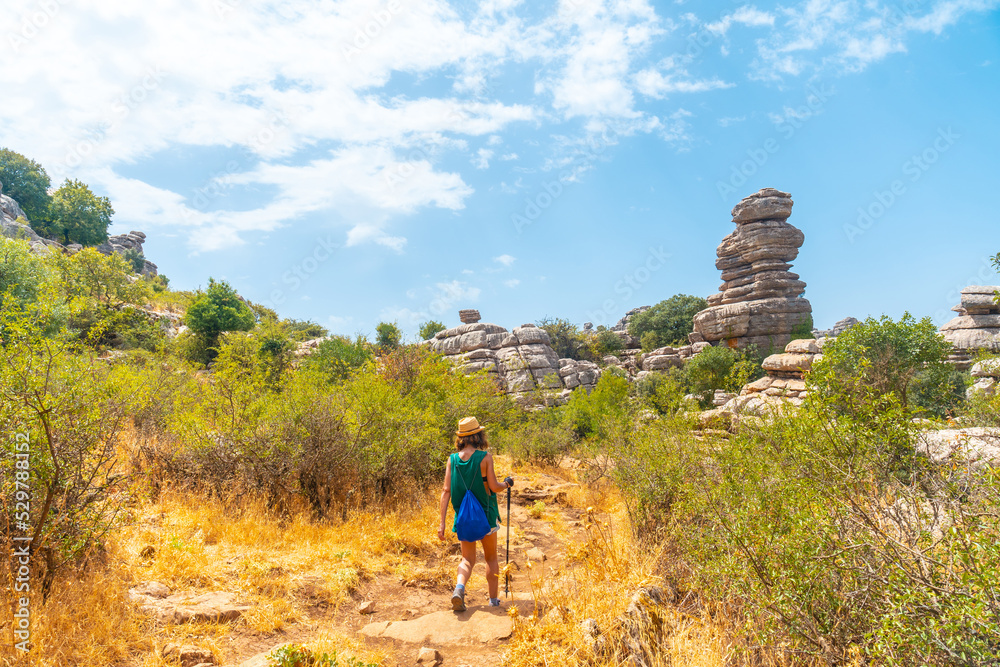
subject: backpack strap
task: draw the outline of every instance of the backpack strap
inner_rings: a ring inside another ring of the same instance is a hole
[[[457,475],[462,482],[466,492],[470,491],[469,490],[469,485],[467,481],[464,477],[461,469],[455,467],[457,464],[457,462],[453,460],[452,462],[453,468],[458,474]],[[456,453],[451,456],[460,458],[457,453]],[[473,465],[469,467],[474,467]],[[472,455],[475,456],[475,454]]]

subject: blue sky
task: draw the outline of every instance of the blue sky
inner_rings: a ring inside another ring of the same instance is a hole
[[[344,334],[371,333],[379,320],[395,320],[413,337],[418,323],[432,318],[456,326],[459,308],[479,307],[485,320],[511,327],[547,316],[611,324],[629,309],[683,293],[708,296],[720,285],[714,248],[733,228],[729,211],[740,198],[766,186],[791,192],[796,203],[790,221],[806,233],[795,269],[806,283],[818,327],[844,317],[910,312],[945,322],[964,284],[1000,282],[987,260],[1000,249],[995,203],[1000,149],[1000,0],[813,0],[784,3],[598,0],[456,2],[403,0],[283,2],[248,0],[13,0],[0,39],[0,143],[42,162],[54,179],[80,178],[113,200],[116,231],[145,230],[147,255],[182,290],[206,285],[209,277],[227,279],[246,297]]]

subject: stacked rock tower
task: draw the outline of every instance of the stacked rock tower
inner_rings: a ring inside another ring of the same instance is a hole
[[[724,238],[717,250],[716,267],[722,271],[723,282],[718,293],[708,297],[709,307],[694,316],[694,332],[689,336],[692,343],[704,341],[736,347],[754,345],[763,353],[781,350],[792,338],[793,329],[801,328],[805,333],[811,325],[811,304],[802,296],[806,286],[790,268],[804,240],[803,232],[787,222],[793,203],[790,194],[771,188],[765,188],[739,202],[731,212],[737,229]]]

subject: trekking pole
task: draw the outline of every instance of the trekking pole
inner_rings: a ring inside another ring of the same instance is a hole
[[[506,552],[505,575],[505,598],[509,597],[510,592],[509,587],[510,578],[509,565],[510,531],[511,531],[510,518],[511,496],[511,489],[513,482],[512,478],[508,477],[506,481],[508,482],[507,495],[507,535]]]

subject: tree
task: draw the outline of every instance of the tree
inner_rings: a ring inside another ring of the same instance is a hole
[[[851,410],[857,402],[892,396],[903,406],[907,406],[911,385],[919,372],[935,373],[944,364],[951,347],[942,337],[928,316],[919,321],[907,312],[897,322],[886,316],[876,319],[871,317],[847,330],[824,346],[822,358],[809,377],[821,393],[832,398],[845,409]]]
[[[281,324],[289,338],[295,342],[303,342],[320,338],[326,338],[329,334],[329,330],[317,323],[308,320],[304,321],[293,319],[284,319]]]
[[[114,211],[109,198],[96,196],[88,186],[80,181],[67,179],[59,189],[53,194],[47,218],[43,223],[35,225],[35,230],[42,234],[59,236],[64,244],[77,243],[87,246],[97,245],[107,240],[107,233]]]
[[[50,185],[50,179],[44,168],[40,164],[6,148],[1,148],[0,153],[0,181],[3,185],[3,193],[17,201],[31,222],[40,222],[47,217],[50,200],[48,192]]]
[[[376,327],[376,345],[381,352],[387,352],[400,346],[402,338],[402,334],[396,323],[392,323],[380,322]]]
[[[255,314],[226,281],[215,282],[211,277],[206,291],[199,291],[185,314],[184,322],[207,346],[209,350],[216,347],[220,334],[227,331],[248,331],[255,326]],[[209,356],[215,357],[210,351]]]
[[[675,344],[687,345],[687,335],[693,331],[693,318],[696,313],[707,308],[707,302],[704,298],[681,294],[677,294],[640,313],[633,316],[629,324],[629,334],[640,340],[645,351]]]
[[[0,311],[12,307],[21,306],[36,300],[46,276],[47,271],[42,258],[32,253],[27,242],[0,237]]]
[[[446,326],[440,322],[435,320],[431,320],[421,324],[419,330],[419,335],[422,340],[428,340],[434,337],[437,333],[446,329]]]

